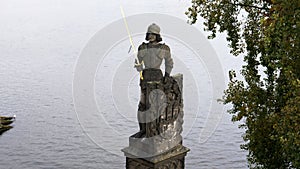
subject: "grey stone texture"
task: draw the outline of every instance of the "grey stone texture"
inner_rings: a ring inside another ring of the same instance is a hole
[[[129,147],[122,149],[126,157],[126,168],[129,169],[133,168],[138,169],[152,168],[159,169],[184,169],[184,158],[189,149],[182,145],[182,136],[183,114],[184,116],[183,107],[182,91],[183,77],[182,73],[177,75],[168,77],[161,78],[161,80],[140,82],[143,97],[141,97],[143,104],[139,103],[139,115],[140,131],[129,137]]]

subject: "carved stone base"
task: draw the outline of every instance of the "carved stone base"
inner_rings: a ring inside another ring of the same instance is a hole
[[[175,135],[171,137],[165,136],[167,137],[162,137],[163,135],[164,134],[160,135],[149,138],[141,138],[135,137],[136,134],[130,137],[129,138],[129,147],[126,149],[131,149],[131,154],[137,157],[151,157],[156,156],[165,152],[167,152],[182,143],[182,136],[180,135]]]
[[[129,149],[129,147],[122,150],[124,153],[126,157],[126,169],[184,169],[184,163],[185,157],[189,149],[181,145],[179,145],[167,152],[153,157],[143,158],[134,157],[131,153],[131,149]]]

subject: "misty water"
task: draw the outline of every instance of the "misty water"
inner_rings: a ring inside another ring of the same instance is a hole
[[[97,66],[93,80],[94,86],[93,90],[98,112],[87,111],[83,112],[79,110],[89,110],[89,103],[83,100],[79,106],[74,104],[74,83],[86,83],[85,81],[73,82],[79,59],[91,40],[106,27],[122,20],[120,5],[122,5],[127,16],[140,15],[147,13],[152,13],[171,16],[187,21],[184,14],[190,2],[178,0],[154,1],[109,1],[93,0],[89,1],[53,0],[32,0],[22,1],[12,0],[10,1],[0,1],[0,99],[0,115],[17,115],[16,120],[13,124],[14,128],[0,136],[0,168],[91,168],[116,169],[125,168],[125,158],[120,149],[129,144],[127,138],[138,130],[136,115],[136,110],[139,97],[138,73],[133,69],[133,51],[127,53],[130,45],[124,25],[117,28],[125,34],[109,48],[105,48],[105,56]],[[228,82],[227,72],[231,69],[239,69],[242,64],[242,58],[236,58],[230,55],[224,35],[220,35],[217,39],[210,41],[203,38],[199,44],[207,44],[214,52],[221,65],[215,67],[206,63],[204,59],[197,60],[199,51],[194,51],[174,35],[167,36],[168,32],[164,32],[164,27],[161,27],[164,40],[171,48],[175,64],[172,74],[184,73],[184,119],[183,144],[191,150],[185,158],[186,169],[226,168],[247,168],[246,156],[247,152],[240,149],[240,144],[244,143],[242,138],[243,130],[238,128],[238,124],[230,122],[231,117],[226,111],[230,106],[223,107],[216,113],[212,103],[216,101],[213,96],[215,89],[211,86],[213,73],[207,70],[221,70],[222,74],[216,75],[225,78],[224,85]],[[133,39],[136,45],[142,43],[147,26],[138,34],[134,34]],[[207,36],[200,23],[194,26],[203,37]],[[99,50],[108,40],[97,39]],[[177,25],[170,22],[167,27],[176,29]],[[108,35],[114,36],[117,32],[106,31]],[[191,38],[194,44],[198,44],[197,39]],[[131,28],[138,25],[130,24]],[[157,21],[152,19],[149,23]],[[82,71],[88,68],[82,67]]]

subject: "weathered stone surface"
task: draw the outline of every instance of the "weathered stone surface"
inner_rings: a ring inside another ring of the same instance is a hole
[[[146,158],[140,158],[132,156],[128,150],[129,149],[123,149],[124,152],[126,156],[126,169],[183,169],[184,167],[184,161],[186,154],[189,150],[189,149],[181,145],[179,145],[165,153],[162,154],[154,157]]]
[[[142,137],[152,137],[158,135],[165,132],[168,128],[169,124],[171,124],[175,127],[181,127],[183,122],[183,111],[182,88],[182,83],[183,77],[181,73],[172,77],[167,78],[160,81],[152,81],[145,83],[141,86],[143,92],[145,92],[145,100],[146,106],[140,104],[139,111],[138,113],[140,118],[138,123],[145,123],[146,131],[145,135],[140,134],[135,136]],[[173,131],[183,131],[179,128]],[[177,125],[174,124],[177,119]],[[181,133],[176,132],[177,135]],[[179,113],[182,112],[182,114]],[[181,123],[181,125],[178,124]]]
[[[142,138],[130,137],[129,140],[129,146],[131,149],[131,154],[137,157],[151,157],[159,155],[166,152],[175,147],[182,142],[182,137],[179,135],[174,135],[177,137],[168,138],[170,137],[164,138],[163,138],[160,136],[156,136],[149,138]]]
[[[182,84],[183,77],[181,73],[172,77],[165,78],[160,81],[151,81],[142,83],[141,87],[144,97],[142,97],[145,104],[139,104],[139,111],[138,113],[140,128],[146,129],[129,137],[129,147],[122,149],[126,157],[126,169],[143,169],[151,168],[160,169],[184,169],[184,158],[189,149],[183,146],[182,145],[182,139],[181,132],[182,134],[183,117],[184,113],[183,109],[182,88],[183,88]]]

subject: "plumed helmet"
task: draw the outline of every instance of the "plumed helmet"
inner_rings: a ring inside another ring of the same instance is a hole
[[[160,32],[160,27],[154,23],[152,23],[148,28],[147,33],[151,33],[158,34],[159,36]]]

